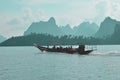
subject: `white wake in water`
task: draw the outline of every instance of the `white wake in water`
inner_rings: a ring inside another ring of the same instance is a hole
[[[96,55],[105,56],[120,56],[120,52],[118,51],[110,51],[104,52],[94,51],[89,55],[91,55],[98,56]]]

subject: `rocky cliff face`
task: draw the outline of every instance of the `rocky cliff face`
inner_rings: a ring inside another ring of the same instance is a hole
[[[56,22],[54,18],[52,17],[47,21],[42,21],[34,23],[32,23],[28,29],[24,32],[24,35],[28,35],[32,33],[36,33],[39,34],[43,33],[44,34],[45,33],[57,36],[65,35],[69,35],[82,36],[88,37],[92,36],[96,33],[98,29],[98,25],[97,25],[94,23],[84,22],[77,26],[73,28],[71,28],[71,26],[69,24],[65,26],[59,27],[58,26],[57,24],[56,26]]]
[[[53,35],[61,35],[61,31],[57,25],[56,26],[56,22],[54,18],[52,17],[47,21],[42,21],[34,23],[32,23],[28,29],[24,32],[24,35],[28,35],[32,33],[39,33],[37,34],[41,33],[45,33]]]
[[[95,35],[95,37],[100,38],[108,37],[112,35],[115,29],[116,25],[116,24],[120,24],[120,22],[110,18],[111,17],[109,17],[105,18],[105,19],[101,24],[99,29]]]
[[[87,37],[92,36],[97,32],[98,28],[99,28],[97,24],[88,22],[84,22],[82,23],[76,27],[74,29],[74,35],[79,36],[79,35]]]

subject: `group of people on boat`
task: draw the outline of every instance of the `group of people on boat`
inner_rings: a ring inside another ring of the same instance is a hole
[[[64,50],[62,49],[67,50],[71,50],[75,49],[83,51],[85,50],[85,45],[79,45],[79,47],[77,48],[72,48],[72,46],[66,47],[65,48],[61,46],[57,47],[55,45],[50,49],[57,50]],[[49,49],[49,46],[46,47]]]
[[[90,49],[92,50],[85,50],[85,45],[79,45],[79,47],[77,48],[72,48],[72,46],[66,47],[58,46],[60,47],[55,46],[55,45],[51,48],[48,47],[50,46],[45,47],[35,44],[33,45],[42,51],[53,52],[57,52],[68,53],[72,54],[75,53],[84,54],[84,55],[88,54],[94,50]]]

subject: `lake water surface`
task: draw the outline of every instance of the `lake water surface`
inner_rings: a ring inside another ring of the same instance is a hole
[[[60,53],[58,54],[54,53],[40,52],[37,48],[33,47],[0,47],[0,80],[120,80],[120,46],[118,45],[105,45],[103,46],[97,46],[97,51],[92,52],[90,55],[66,54]]]

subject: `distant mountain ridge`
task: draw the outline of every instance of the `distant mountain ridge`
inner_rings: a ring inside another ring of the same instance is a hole
[[[99,29],[95,35],[95,37],[100,38],[110,37],[114,32],[115,28],[117,24],[120,25],[120,21],[115,20],[109,17],[106,17],[102,23],[100,24],[100,28]]]
[[[0,43],[6,40],[6,38],[1,35],[0,36]]]
[[[57,36],[65,35],[69,35],[82,36],[88,37],[93,35],[97,32],[98,28],[98,25],[94,23],[84,22],[77,26],[73,28],[70,28],[72,27],[68,24],[65,26],[59,27],[61,26],[57,27],[59,26],[57,25],[55,20],[52,16],[48,21],[42,21],[34,23],[32,23],[28,29],[24,32],[24,35],[28,35],[32,33],[37,33],[42,34],[40,33],[45,33]]]
[[[120,24],[117,24],[115,27],[114,31],[110,38],[112,38],[110,40],[111,42],[114,41],[114,44],[120,43]]]
[[[69,24],[68,24],[64,26],[61,26],[59,27],[61,30],[63,34],[68,35],[72,35],[73,34],[73,30]]]
[[[96,33],[99,28],[97,24],[88,22],[84,22],[79,25],[75,27],[74,28],[74,35],[77,36],[82,36],[82,35],[86,37],[88,37],[92,36]]]
[[[24,35],[28,35],[32,33],[41,33],[39,34],[43,33],[47,33],[53,35],[61,35],[61,31],[56,24],[56,22],[54,18],[52,17],[47,21],[42,21],[34,23],[32,23],[28,29],[24,32]]]

